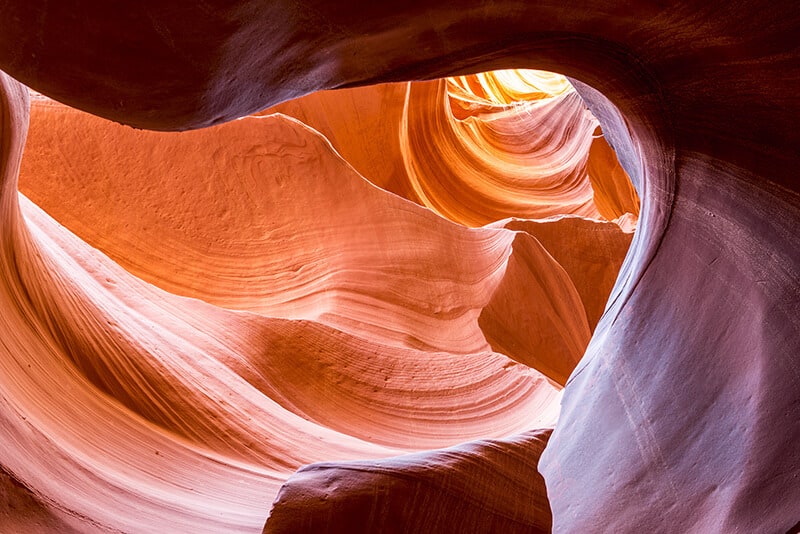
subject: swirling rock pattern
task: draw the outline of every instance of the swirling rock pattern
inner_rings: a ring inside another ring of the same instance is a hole
[[[566,73],[595,116],[643,199],[639,228],[604,315],[565,390],[559,423],[538,463],[546,482],[555,531],[783,532],[796,530],[800,513],[800,425],[800,366],[800,253],[800,188],[797,183],[800,58],[797,42],[800,14],[796,2],[754,0],[729,4],[680,1],[669,4],[639,1],[617,5],[590,0],[578,8],[562,2],[333,3],[310,0],[290,5],[242,0],[216,6],[180,0],[175,2],[71,3],[7,2],[0,5],[0,66],[19,80],[62,101],[112,119],[152,129],[190,129],[231,120],[317,89],[465,74],[500,68],[534,67]],[[53,381],[48,372],[73,368],[42,361],[57,337],[20,283],[52,268],[55,245],[40,253],[25,229],[7,174],[17,167],[21,146],[20,91],[12,86],[3,108],[3,323],[13,335],[2,338],[4,464],[24,450],[29,460],[5,467],[43,495],[75,499],[75,488],[104,487],[118,514],[95,513],[99,525],[135,512],[146,521],[155,497],[136,499],[122,487],[142,497],[162,480],[141,461],[135,469],[124,461],[137,442],[134,423],[119,416],[120,405],[87,391],[84,376],[66,371]],[[194,465],[216,507],[192,493],[198,486],[176,486],[169,509],[193,527],[197,518],[224,523],[232,510],[238,521],[255,523],[255,513],[233,505],[244,491],[254,500],[270,491],[255,471],[242,467],[232,485],[224,463],[204,463],[208,447],[165,463],[179,481],[186,465]],[[84,434],[115,437],[121,454],[105,459],[95,443],[43,420],[71,421],[70,405],[105,417],[85,419]],[[65,392],[60,403],[40,403],[30,397],[43,390]],[[332,529],[348,519],[347,506],[325,517]],[[43,463],[57,467],[62,477],[37,476]],[[619,208],[595,202],[601,215]],[[343,490],[336,501],[360,497]],[[38,388],[23,380],[48,380]],[[177,447],[156,449],[178,454]]]
[[[373,187],[339,156],[323,136],[296,120],[277,114],[250,117],[206,130],[174,134],[132,130],[33,95],[25,159],[6,158],[7,227],[17,229],[7,240],[6,316],[18,339],[7,350],[7,400],[17,402],[17,416],[6,419],[10,429],[35,420],[34,429],[53,438],[38,446],[39,455],[59,458],[59,466],[17,453],[27,443],[5,442],[3,463],[63,517],[65,528],[136,530],[192,528],[199,531],[252,531],[263,523],[277,489],[298,466],[323,460],[370,458],[451,445],[471,439],[504,437],[555,423],[560,390],[590,338],[586,299],[576,288],[586,282],[610,293],[614,274],[598,282],[574,265],[567,272],[520,220],[500,221],[491,227],[471,229],[442,219],[425,208]],[[497,481],[513,474],[525,488],[510,505],[518,512],[480,510],[504,528],[548,528],[550,515],[535,460],[546,442],[536,433],[458,449],[471,451],[440,484],[465,486],[441,505],[480,501],[492,485],[475,487],[460,475],[493,454],[509,458],[491,469]],[[10,139],[24,139],[28,110],[24,90],[7,77]],[[448,451],[387,461],[387,468],[424,480],[416,462],[435,465]],[[613,222],[594,221],[617,229],[616,271],[632,235]],[[66,388],[70,395],[53,414],[33,416],[57,401],[52,392]],[[574,216],[537,222],[544,227],[591,221]],[[523,495],[540,500],[533,510],[522,502]],[[21,173],[19,206],[15,190],[17,169]],[[26,370],[34,362],[43,370],[32,377]],[[592,269],[575,255],[572,263]],[[282,200],[290,190],[296,202]],[[313,205],[314,218],[303,212]]]
[[[479,226],[509,217],[539,218],[567,214],[614,220],[629,213],[635,218],[639,212],[639,199],[627,175],[597,128],[597,122],[564,76],[538,71],[512,70],[405,84],[384,84],[351,90],[320,92],[276,106],[269,111],[290,114],[324,134],[336,149],[365,177],[380,187],[428,207],[448,219],[470,226]]]
[[[446,105],[449,101],[446,81],[410,84],[403,130],[402,156],[414,191],[424,204],[453,220],[477,226],[515,215],[530,218],[539,218],[568,212],[590,217],[599,215],[594,204],[592,187],[586,176],[586,160],[596,122],[574,90],[546,99],[523,101],[519,104],[495,104],[480,98],[484,110],[469,110],[470,115],[458,121]]]

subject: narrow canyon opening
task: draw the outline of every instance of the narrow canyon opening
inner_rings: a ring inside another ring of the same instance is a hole
[[[42,365],[70,376],[83,388],[85,417],[97,417],[92,394],[118,411],[116,417],[142,419],[141,438],[156,452],[128,448],[129,461],[144,465],[141,476],[150,481],[175,461],[198,466],[211,453],[236,473],[242,464],[257,469],[249,483],[260,496],[237,496],[221,516],[243,515],[250,531],[267,517],[270,501],[278,495],[267,532],[295,531],[299,513],[308,532],[318,527],[308,496],[329,486],[327,469],[303,482],[314,465],[292,478],[296,468],[317,462],[379,461],[388,471],[411,472],[438,455],[455,454],[454,471],[496,446],[507,460],[486,478],[520,486],[519,503],[490,502],[480,513],[505,517],[509,506],[537,503],[497,528],[549,529],[549,506],[535,463],[557,418],[562,387],[581,357],[600,318],[636,228],[640,199],[598,124],[566,77],[542,71],[506,70],[427,81],[386,84],[314,93],[220,126],[183,133],[146,132],[111,122],[32,94],[29,133],[19,176],[20,203],[29,228],[27,251],[32,259],[20,282],[49,342]],[[109,472],[122,468],[110,454],[127,438],[107,429],[84,432],[77,419],[69,423],[73,439],[91,439]],[[68,518],[77,504],[57,492],[52,497]],[[223,525],[202,511],[194,509],[199,524]],[[223,476],[210,484],[222,492],[231,482]],[[474,489],[463,487],[458,499],[469,501]],[[359,478],[345,478],[344,485],[359,485]],[[387,498],[400,503],[402,491]]]

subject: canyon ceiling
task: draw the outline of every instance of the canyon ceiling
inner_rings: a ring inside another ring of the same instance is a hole
[[[0,532],[45,532],[796,532],[800,527],[800,160],[800,7],[794,2],[450,2],[449,3],[98,1],[0,2],[0,204]],[[570,78],[514,70],[471,76],[496,69],[547,69]]]

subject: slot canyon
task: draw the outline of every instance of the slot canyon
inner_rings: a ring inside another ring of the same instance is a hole
[[[795,177],[800,159],[800,5],[787,0],[735,2],[444,2],[198,1],[0,0],[0,533],[762,533],[800,533],[800,181]]]

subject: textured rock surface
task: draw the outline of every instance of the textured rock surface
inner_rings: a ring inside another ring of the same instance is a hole
[[[384,84],[348,90],[320,92],[276,106],[269,111],[287,113],[321,132],[350,164],[376,185],[427,207],[449,219],[470,226],[478,226],[511,216],[533,218],[567,214],[616,219],[627,213],[638,216],[639,200],[628,178],[601,134],[595,132],[596,121],[563,76],[537,71],[508,70],[409,84]]]
[[[376,457],[452,444],[479,437],[500,437],[555,422],[560,390],[538,372],[490,351],[476,320],[504,278],[517,233],[504,229],[469,229],[443,220],[421,207],[372,187],[348,167],[313,130],[282,116],[254,118],[200,132],[178,135],[137,132],[44,102],[36,125],[65,141],[71,131],[97,150],[121,150],[127,134],[150,165],[95,154],[74,144],[32,143],[28,160],[36,162],[39,150],[68,147],[79,155],[63,176],[28,169],[41,186],[72,177],[65,191],[39,191],[58,208],[87,217],[66,220],[94,238],[116,234],[124,239],[100,244],[110,254],[125,252],[131,270],[156,283],[152,286],[124,270],[55,221],[23,196],[17,205],[16,174],[27,125],[27,98],[24,88],[4,77],[4,238],[2,311],[6,334],[3,346],[3,465],[59,508],[83,519],[82,529],[236,531],[261,529],[278,486],[299,466],[319,460]],[[244,130],[256,142],[251,163],[227,183],[200,154],[234,163],[219,152],[249,154],[235,143]],[[257,186],[278,187],[281,176],[307,177],[293,186],[319,214],[311,219],[293,213],[298,207]],[[164,162],[184,181],[196,173],[194,196],[165,179],[160,186],[147,186],[152,175],[165,175]],[[94,191],[85,177],[103,172],[117,177]],[[93,204],[94,225],[85,213],[69,201]],[[290,300],[292,286],[298,300],[307,297],[313,302],[301,308]],[[361,199],[364,211],[347,209],[346,199]],[[230,271],[246,278],[236,283],[225,279]],[[82,120],[95,121],[92,128],[75,128]],[[301,219],[322,231],[302,230]],[[232,289],[249,287],[245,300]],[[214,224],[192,224],[200,215]],[[451,353],[435,348],[450,341]],[[57,128],[69,116],[71,128]],[[181,166],[180,152],[192,156]],[[330,293],[321,303],[312,299]]]
[[[2,442],[3,465],[47,499],[46,504],[79,530],[185,528],[201,531],[252,531],[261,528],[277,488],[301,465],[319,461],[382,457],[482,438],[499,438],[555,424],[562,385],[589,340],[586,283],[608,295],[614,275],[596,281],[586,251],[558,251],[587,218],[544,219],[535,224],[553,231],[552,248],[570,270],[566,270],[524,225],[534,221],[507,220],[485,228],[468,228],[445,220],[418,205],[371,186],[314,129],[280,114],[250,117],[205,130],[173,134],[132,130],[33,95],[30,133],[21,167],[19,206],[15,190],[18,159],[6,157],[6,286],[2,308],[12,339],[4,348],[6,401],[16,405],[3,424],[17,433],[29,427],[51,438],[8,438]],[[544,487],[535,465],[545,441],[528,433],[494,442],[461,446],[469,458],[455,462],[441,484],[462,488],[438,504],[452,508],[470,506],[456,521],[431,504],[425,517],[408,510],[406,530],[420,528],[437,513],[437,528],[547,528],[550,518]],[[477,483],[472,466],[491,455],[510,458],[491,479],[499,483],[513,473],[524,487],[515,498],[493,497],[516,512],[473,507],[489,497],[495,482]],[[22,146],[29,109],[24,89],[6,77],[7,135]],[[425,477],[442,477],[434,466],[444,452],[387,461],[385,469],[419,478],[419,499],[432,487]],[[606,268],[616,272],[632,235],[613,222],[593,221],[617,229]],[[403,487],[392,484],[380,506],[388,506]],[[343,488],[341,502],[354,507]]]
[[[0,524],[5,532],[14,533],[48,534],[55,532],[62,532],[66,534],[72,534],[79,531],[73,529],[63,518],[59,517],[58,512],[50,507],[8,473],[0,469]]]
[[[0,5],[0,66],[37,90],[101,115],[143,127],[166,129],[193,128],[238,117],[311,90],[374,81],[396,81],[511,67],[546,68],[572,76],[644,199],[638,231],[607,310],[566,389],[559,423],[541,459],[557,532],[609,531],[783,532],[796,527],[800,510],[800,364],[800,239],[796,231],[800,215],[797,177],[800,62],[797,37],[800,13],[796,2],[755,0],[731,4],[688,2],[584,3],[580,9],[562,2],[422,3],[387,4],[308,2],[296,4],[237,1],[218,8],[186,1],[163,4],[140,2],[124,4],[7,2]],[[8,331],[30,332],[24,340],[3,338],[4,366],[18,353],[17,342],[47,354],[53,336],[38,333],[47,320],[31,325],[18,317],[36,317],[17,287],[29,250],[7,177],[3,183],[3,285],[17,300],[2,308]],[[89,476],[99,470],[68,469],[69,460],[41,447],[52,442],[30,427],[6,421],[19,412],[6,400],[34,391],[26,381],[44,373],[4,370],[3,425],[18,447],[66,472]],[[168,466],[202,465],[208,492],[224,497],[231,488],[215,488],[214,468],[193,457],[165,462]],[[3,152],[13,170],[20,142],[18,131],[3,124]],[[117,405],[86,399],[109,414],[98,434],[109,433]],[[39,389],[79,392],[59,376]],[[58,443],[70,443],[97,467],[93,453],[60,435]],[[47,494],[68,495],[64,488],[47,488],[55,479],[37,480]],[[187,493],[185,499],[215,518],[214,509]],[[245,470],[238,474],[238,489],[258,477]],[[269,493],[266,485],[252,484],[252,500]],[[146,489],[157,477],[152,474],[133,486]],[[34,476],[20,469],[13,473],[31,484]],[[68,396],[62,405],[83,405]],[[128,434],[121,447],[136,441]],[[119,507],[136,505],[122,498]]]
[[[551,520],[543,479],[537,470],[537,462],[550,434],[548,430],[525,433],[502,440],[482,440],[450,448],[370,462],[328,463],[304,467],[283,486],[264,529],[264,533],[347,532],[355,533],[474,532],[539,533],[550,532]]]

